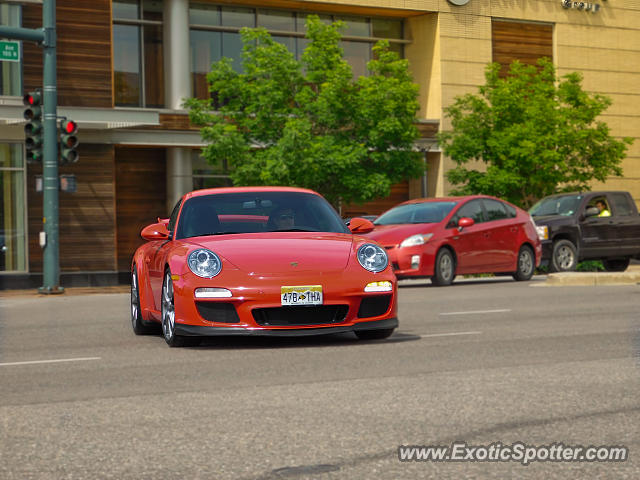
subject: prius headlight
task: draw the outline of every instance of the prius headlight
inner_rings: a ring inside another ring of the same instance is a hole
[[[357,252],[357,257],[359,262],[362,267],[372,272],[377,273],[382,271],[388,266],[388,256],[384,249],[377,245],[368,243],[360,246]]]
[[[421,245],[427,242],[433,236],[433,232],[428,234],[419,234],[413,235],[407,238],[401,242],[400,247],[407,247]]]
[[[197,276],[205,278],[212,278],[220,273],[222,266],[220,258],[212,251],[205,249],[197,249],[189,254],[187,262],[190,270]]]

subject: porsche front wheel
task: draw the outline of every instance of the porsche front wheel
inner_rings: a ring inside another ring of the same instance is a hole
[[[152,332],[152,326],[143,321],[141,310],[140,297],[140,291],[136,266],[134,265],[131,278],[130,302],[131,320],[133,330],[136,335],[145,335]]]
[[[171,347],[180,347],[185,345],[184,338],[175,334],[175,311],[174,298],[173,281],[171,277],[171,273],[168,268],[165,272],[162,289],[161,308],[161,317],[162,333],[167,344]]]

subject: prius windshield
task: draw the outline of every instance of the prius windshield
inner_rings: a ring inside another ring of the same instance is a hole
[[[570,195],[565,195],[549,197],[544,198],[530,208],[529,212],[532,217],[552,215],[572,216],[578,209],[582,200],[583,196],[572,194]]]
[[[246,233],[281,232],[319,232],[350,233],[337,213],[326,200],[318,195],[302,192],[258,192],[225,193],[197,196],[192,197],[185,201],[178,219],[176,239],[200,236]]]
[[[444,201],[442,202],[433,202],[415,203],[400,205],[384,213],[373,222],[376,225],[407,224],[430,223],[439,223],[446,217],[457,203],[453,201]]]

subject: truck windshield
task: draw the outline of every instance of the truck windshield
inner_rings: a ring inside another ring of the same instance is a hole
[[[551,215],[558,215],[571,216],[577,211],[583,197],[582,195],[565,195],[561,196],[546,197],[542,199],[530,208],[529,212],[532,217]]]

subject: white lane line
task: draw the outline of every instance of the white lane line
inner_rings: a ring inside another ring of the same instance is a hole
[[[475,335],[482,334],[482,332],[478,331],[471,331],[469,332],[461,332],[443,333],[437,334],[421,335],[421,338],[436,337],[452,336],[467,335]]]
[[[512,310],[508,309],[497,309],[493,310],[487,310],[469,311],[449,312],[443,313],[438,314],[440,315],[458,315],[473,314],[477,314],[498,313],[509,312]]]
[[[81,358],[57,359],[49,360],[27,361],[20,362],[16,362],[0,363],[0,366],[10,366],[27,365],[40,364],[57,363],[68,362],[85,361],[100,360],[102,357],[85,357]]]

